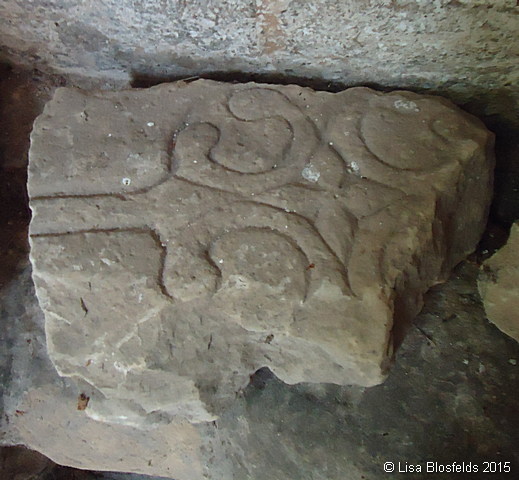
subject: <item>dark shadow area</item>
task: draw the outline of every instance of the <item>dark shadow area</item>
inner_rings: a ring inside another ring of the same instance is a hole
[[[4,447],[0,449],[0,477],[3,480],[161,480],[161,477],[152,477],[144,475],[140,475],[124,473],[106,472],[96,472],[88,471],[57,465],[46,457],[35,451],[30,450],[23,447]]]
[[[226,71],[214,71],[191,76],[166,75],[167,76],[144,73],[132,72],[131,88],[148,88],[159,84],[180,81],[193,81],[197,79],[203,79],[231,83],[246,83],[250,82],[275,84],[282,85],[297,85],[304,87],[311,88],[318,91],[324,91],[335,93],[354,86],[336,81],[329,81],[319,78],[305,77],[276,73],[251,73],[236,71],[232,72]],[[368,83],[361,86],[372,88],[381,91],[390,91],[397,88],[385,87],[376,84]]]
[[[22,169],[2,169],[0,173],[0,226],[0,272],[0,290],[8,283],[21,260],[27,257],[29,251],[28,238],[28,226],[30,218],[30,213],[26,191],[26,172]]]
[[[494,195],[491,206],[487,228],[478,247],[476,260],[480,262],[486,259],[506,243],[511,225],[519,219],[519,115],[515,107],[515,102],[511,87],[480,92],[470,101],[459,106],[468,112],[480,118],[488,129],[496,134],[495,143],[496,165],[494,175]],[[519,94],[516,87],[515,97]]]
[[[496,161],[494,198],[491,211],[491,219],[497,223],[504,227],[508,227],[519,218],[519,129],[513,129],[506,125],[488,120],[483,119],[489,129],[496,133]]]
[[[29,145],[33,121],[41,112],[46,102],[50,99],[55,88],[66,83],[63,77],[47,76],[36,70],[30,71],[19,70],[7,64],[0,64],[0,289],[5,286],[16,272],[18,264],[27,257],[29,249],[28,240],[28,227],[30,219],[26,182]]]
[[[66,467],[59,466],[37,452],[29,450],[23,447],[5,447],[0,449],[0,470],[3,479],[8,480],[95,480],[95,476],[92,473]]]

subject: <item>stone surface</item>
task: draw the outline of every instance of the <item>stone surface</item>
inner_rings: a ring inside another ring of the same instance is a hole
[[[512,226],[507,244],[491,257],[483,263],[478,281],[478,286],[488,319],[502,331],[519,342],[519,291],[518,287],[519,281],[519,222]]]
[[[163,85],[148,90],[91,94],[60,88],[35,123],[30,154],[29,187],[33,217],[30,229],[31,253],[37,294],[45,314],[48,352],[60,375],[73,378],[90,400],[85,412],[95,419],[137,427],[166,423],[187,439],[194,434],[190,423],[215,421],[259,368],[268,367],[286,383],[311,382],[370,385],[381,382],[406,327],[422,306],[422,294],[474,248],[484,228],[492,183],[492,136],[477,121],[442,99],[401,92],[382,94],[361,87],[333,95],[293,86],[246,84],[236,85],[201,81]]]
[[[203,448],[182,449],[174,431],[161,424],[153,429],[138,429],[95,421],[76,408],[79,389],[68,379],[58,377],[46,353],[43,316],[36,301],[29,267],[22,268],[8,287],[0,290],[0,317],[3,327],[0,331],[0,366],[7,405],[0,419],[1,444],[24,444],[40,451],[59,463],[85,469],[131,471],[164,476],[174,480],[317,480],[358,480],[363,476],[371,480],[388,480],[381,466],[388,459],[400,459],[414,465],[434,461],[450,464],[455,461],[471,462],[481,465],[481,461],[511,462],[512,473],[519,470],[517,398],[519,345],[487,322],[477,291],[476,280],[478,266],[465,261],[447,283],[435,287],[427,296],[426,305],[398,351],[398,360],[384,384],[369,388],[309,384],[287,385],[263,371],[254,376],[251,383],[228,410],[211,427],[195,426],[198,435],[205,439]],[[161,480],[154,478],[105,473],[95,475],[96,480]],[[68,472],[62,480],[83,479],[80,472]],[[190,460],[182,471],[175,458]],[[4,355],[12,358],[12,364],[2,362]],[[10,478],[0,470],[0,478]],[[408,473],[394,478],[410,478]]]
[[[335,80],[351,85],[373,83],[393,87],[437,88],[476,98],[480,89],[512,93],[517,103],[517,67],[519,17],[516,0],[230,0],[224,2],[201,0],[171,0],[164,2],[125,0],[31,0],[29,9],[25,0],[3,0],[0,4],[0,42],[6,55],[17,62],[64,73],[125,82],[144,76],[166,77],[198,74],[206,72],[247,72]]]

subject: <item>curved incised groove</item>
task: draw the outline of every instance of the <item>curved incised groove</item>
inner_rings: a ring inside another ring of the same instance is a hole
[[[231,229],[227,230],[219,237],[212,239],[211,244],[211,250],[213,245],[225,240],[226,237],[235,233],[251,233],[255,234],[262,233],[273,234],[287,242],[293,250],[299,254],[304,260],[301,265],[302,273],[304,274],[305,282],[305,291],[303,296],[303,300],[306,300],[308,294],[311,278],[311,273],[307,266],[311,264],[305,252],[296,240],[285,232],[275,228],[262,226],[263,227],[250,227]],[[207,256],[209,257],[212,264],[216,268],[221,272],[220,268],[214,260],[209,252],[207,252]],[[221,285],[218,285],[215,293],[220,289]]]
[[[288,101],[285,96],[268,89],[251,89],[238,92],[228,101],[235,120],[246,123],[271,119],[281,119],[285,121],[291,138],[287,145],[281,146],[281,166],[274,162],[272,168],[262,171],[250,172],[245,169],[235,168],[224,165],[216,158],[215,153],[224,132],[220,127],[211,123],[199,122],[179,132],[175,147],[176,167],[175,176],[186,179],[200,185],[205,185],[231,192],[246,194],[257,194],[283,185],[300,177],[303,168],[318,145],[318,138],[314,126],[301,110]],[[232,107],[234,101],[240,94],[245,96],[247,107],[254,111],[261,110],[257,115],[236,115],[236,108]],[[250,101],[250,90],[273,93],[276,97],[276,102],[264,102],[257,105]],[[283,101],[283,116],[280,116],[280,101]]]
[[[329,141],[330,146],[337,155],[344,160],[347,171],[351,174],[361,178],[367,178],[377,180],[383,183],[390,183],[393,179],[397,180],[399,176],[410,171],[419,171],[419,169],[405,169],[391,164],[371,149],[363,131],[363,124],[365,115],[360,116],[356,114],[349,115],[345,112],[338,118],[336,123],[327,123],[325,136]],[[342,184],[348,184],[346,175],[343,179]],[[338,127],[339,123],[341,126],[339,131]]]
[[[284,118],[292,128],[293,138],[285,163],[288,165],[297,164],[304,165],[313,152],[318,142],[320,136],[315,126],[300,108],[293,103],[288,97],[279,91],[266,88],[256,88],[258,87],[237,91],[229,100],[229,109],[235,117],[243,121],[251,121],[278,116],[282,105]],[[239,105],[238,101],[242,95],[245,97],[245,108]],[[262,114],[255,116],[251,116],[250,113],[256,111],[255,106]],[[254,104],[246,101],[254,96],[258,97]],[[308,148],[309,139],[313,140],[313,148]],[[295,150],[300,146],[299,150],[306,153],[306,157]]]
[[[350,293],[343,265],[313,226],[304,218],[283,210],[250,202],[240,202],[212,211],[196,224],[192,225],[170,242],[166,263],[164,284],[172,297],[184,300],[190,300],[200,296],[213,295],[217,288],[217,279],[220,275],[206,259],[206,253],[209,245],[216,239],[232,231],[248,229],[267,229],[291,238],[303,253],[309,264],[317,267],[309,269],[309,281],[308,292],[309,296],[327,277],[330,282],[339,286],[346,294]]]
[[[276,169],[281,168],[287,164],[286,159],[294,141],[294,133],[292,125],[282,116],[277,115],[255,120],[234,120],[221,127],[221,136],[216,144],[210,150],[209,157],[214,163],[229,171],[245,175],[261,175]],[[220,140],[224,140],[232,138],[233,142]],[[246,141],[240,141],[243,135]]]
[[[319,237],[322,243],[328,250],[329,255],[333,256],[336,262],[342,265],[341,274],[344,270],[344,274],[343,278],[346,284],[349,285],[345,271],[347,260],[342,258],[337,254],[336,249],[332,247],[314,221],[299,213],[291,211],[287,212],[282,208],[264,201],[260,202],[254,202],[255,205],[262,205],[276,210],[284,214],[293,216],[300,219],[308,224],[309,228],[311,228],[315,235]],[[356,230],[357,224],[357,220],[355,216],[352,212],[347,211],[346,214],[350,216]]]
[[[405,168],[394,165],[389,163],[374,152],[370,147],[363,131],[363,127],[364,117],[359,120],[359,124],[357,132],[360,139],[366,151],[371,157],[373,159],[377,162],[384,167],[396,172],[401,171],[412,171],[418,169]]]
[[[386,167],[397,171],[410,172],[420,172],[433,171],[445,164],[445,159],[441,154],[440,144],[447,145],[446,141],[432,128],[430,117],[425,116],[421,113],[412,114],[406,113],[398,113],[391,110],[383,110],[382,113],[371,112],[363,116],[360,121],[359,134],[366,148],[375,159]],[[409,137],[405,132],[410,131],[416,122],[420,122],[422,127],[419,139]],[[386,133],[382,136],[377,133],[380,128],[384,128]]]

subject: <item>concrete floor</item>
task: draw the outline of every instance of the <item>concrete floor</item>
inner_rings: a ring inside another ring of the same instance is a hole
[[[498,131],[498,181],[492,219],[478,252],[458,266],[448,282],[430,290],[423,312],[417,318],[399,351],[395,365],[385,384],[368,389],[327,385],[285,385],[267,371],[258,371],[244,394],[221,420],[229,429],[243,415],[253,427],[245,440],[252,462],[257,458],[258,469],[250,477],[236,465],[236,479],[272,480],[335,479],[429,478],[425,473],[410,473],[411,467],[435,461],[443,465],[455,462],[476,465],[478,473],[438,474],[430,478],[489,478],[483,470],[487,461],[491,469],[509,462],[511,473],[496,473],[491,478],[519,478],[519,381],[519,345],[503,334],[486,320],[476,286],[479,263],[506,240],[508,223],[519,217],[519,194],[515,186],[519,176],[510,175],[519,163],[519,149],[510,129],[499,129],[499,124],[490,122]],[[66,79],[45,76],[36,72],[10,72],[3,70],[0,88],[0,225],[0,320],[7,323],[14,318],[14,305],[26,302],[32,287],[13,289],[13,282],[29,282],[27,232],[29,216],[25,191],[26,154],[32,121],[57,85],[66,83]],[[6,447],[0,450],[0,478],[21,480],[96,479],[127,480],[151,478],[137,475],[86,472],[58,466],[36,453],[17,447]],[[8,351],[0,356],[1,391],[8,377]],[[409,472],[386,474],[383,470],[384,462],[392,462]],[[23,296],[7,298],[6,292],[25,292]]]

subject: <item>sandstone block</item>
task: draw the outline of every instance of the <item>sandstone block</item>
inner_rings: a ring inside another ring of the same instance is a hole
[[[31,260],[38,299],[45,314],[48,352],[60,375],[72,378],[91,396],[85,412],[97,420],[139,426],[173,421],[204,422],[213,420],[245,385],[254,371],[266,366],[287,383],[310,382],[373,385],[382,381],[407,325],[422,307],[422,295],[475,247],[484,228],[491,193],[494,139],[481,123],[443,99],[406,92],[381,93],[358,87],[334,94],[293,86],[246,84],[234,85],[201,80],[190,83],[165,84],[146,90],[89,93],[60,88],[34,125],[29,170]]]
[[[515,223],[512,227],[507,244],[491,257],[483,263],[478,280],[478,286],[488,319],[502,331],[519,342],[519,254],[519,223]]]

